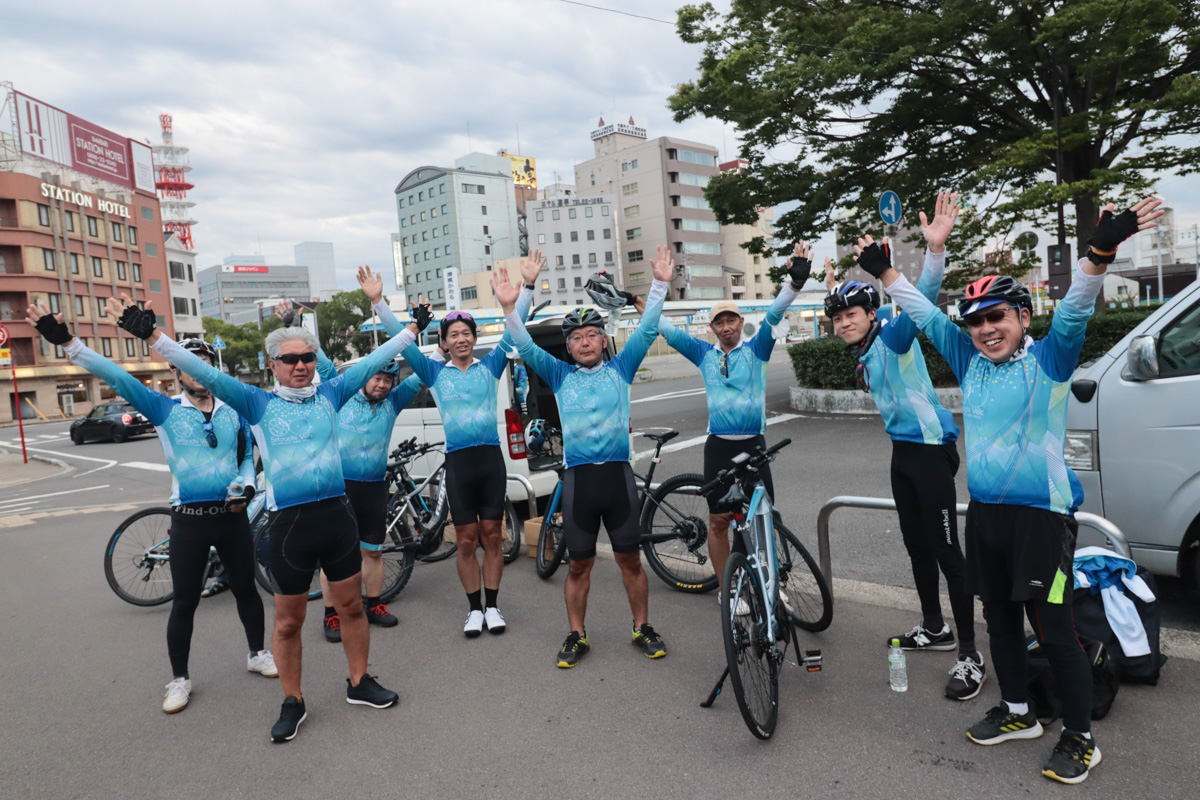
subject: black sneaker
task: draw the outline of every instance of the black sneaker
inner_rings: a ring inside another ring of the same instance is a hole
[[[280,743],[292,740],[297,734],[299,726],[306,718],[306,708],[304,702],[295,697],[289,696],[283,701],[279,718],[271,730],[271,738],[273,742]]]
[[[586,633],[582,634],[572,630],[564,642],[561,650],[558,654],[557,667],[562,668],[571,668],[577,665],[581,657],[590,649]]]
[[[928,631],[919,624],[906,634],[890,637],[886,643],[890,647],[892,639],[899,639],[901,650],[918,650],[947,651],[956,649],[957,645],[953,632],[944,624],[942,630],[936,633]]]
[[[639,628],[634,628],[632,632],[632,644],[640,648],[645,656],[652,659],[662,657],[666,655],[665,645],[662,639],[647,622]]]
[[[342,639],[340,629],[340,620],[339,615],[335,614],[331,616],[324,617],[323,626],[325,638],[328,642],[335,643],[340,643]]]
[[[974,657],[960,654],[949,673],[950,677],[945,689],[945,696],[950,699],[963,701],[971,699],[977,696],[986,677],[986,671],[981,654],[977,652]]]
[[[1077,784],[1087,779],[1090,770],[1101,762],[1101,753],[1093,739],[1088,739],[1077,733],[1064,730],[1055,748],[1042,773],[1046,777],[1067,784]]]
[[[348,685],[347,692],[347,702],[351,704],[366,705],[376,708],[387,708],[398,703],[399,697],[396,692],[385,689],[378,684],[374,676],[364,675],[357,686],[351,685],[349,677],[346,680]]]
[[[973,742],[983,745],[994,745],[1013,739],[1034,739],[1042,736],[1043,728],[1032,710],[1022,716],[1008,711],[1007,706],[1002,704],[989,710],[984,720],[971,727],[966,736]]]
[[[364,606],[369,624],[377,625],[381,627],[393,627],[399,624],[398,618],[390,613],[386,604],[382,602],[370,607]]]

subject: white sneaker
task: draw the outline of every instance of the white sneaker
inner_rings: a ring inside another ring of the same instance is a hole
[[[272,653],[267,650],[260,650],[256,655],[247,655],[247,670],[251,672],[255,672],[265,677],[272,678],[278,678],[278,670],[275,664]]]
[[[739,597],[736,604],[735,612],[735,616],[746,616],[750,614],[751,610],[747,602],[743,597]],[[718,604],[721,605],[721,599],[718,594]]]
[[[484,624],[485,618],[483,612],[475,610],[469,612],[464,625],[464,634],[469,638],[475,638],[481,634]]]
[[[506,629],[506,624],[504,619],[498,608],[494,607],[490,607],[485,610],[484,617],[488,631],[492,634],[497,635],[504,633]]]
[[[189,704],[192,685],[188,678],[176,678],[166,685],[166,696],[163,702],[162,708],[165,713],[171,714],[179,712],[186,708]]]

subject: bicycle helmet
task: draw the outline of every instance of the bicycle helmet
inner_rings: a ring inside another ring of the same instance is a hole
[[[1003,302],[1008,302],[1015,306],[1029,308],[1032,312],[1032,298],[1029,289],[1011,277],[1004,275],[990,275],[976,280],[966,287],[965,296],[956,302],[960,315],[964,316]]]
[[[198,356],[207,356],[212,364],[216,364],[218,360],[216,351],[211,345],[198,338],[189,338],[180,342],[180,346],[184,349]]]
[[[871,284],[856,280],[851,280],[835,285],[828,293],[824,300],[824,312],[826,316],[831,318],[837,313],[853,306],[861,306],[868,311],[880,308],[880,296],[878,290]]]
[[[580,328],[592,326],[603,329],[606,322],[602,316],[594,307],[580,307],[569,312],[563,319],[562,328],[564,338],[569,337],[572,332]]]
[[[394,379],[399,375],[399,364],[396,360],[392,360],[378,369],[376,374],[382,373],[390,376]]]
[[[611,276],[603,270],[591,276],[585,285],[585,289],[597,306],[610,312],[624,307],[627,301],[625,296],[615,285]]]
[[[525,433],[525,438],[527,450],[532,453],[540,453],[545,445],[545,430],[546,424],[544,419],[534,419],[526,426]]]
[[[463,322],[467,324],[471,331],[472,335],[477,335],[477,327],[472,315],[465,311],[457,310],[447,313],[442,319],[439,326],[441,339],[445,340],[450,325],[455,322]]]

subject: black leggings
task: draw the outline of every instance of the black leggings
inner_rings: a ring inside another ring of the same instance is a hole
[[[168,651],[174,677],[187,677],[194,615],[200,601],[210,548],[215,547],[228,576],[250,651],[256,653],[264,648],[264,607],[255,585],[252,541],[247,514],[226,512],[223,503],[195,503],[173,509],[170,532],[170,567],[174,591],[173,602],[167,628]]]
[[[954,478],[960,464],[955,444],[932,445],[893,440],[891,480],[903,541],[911,561],[915,586],[921,603],[924,627],[940,630],[943,618],[939,595],[939,568],[945,578],[961,652],[975,652],[974,600],[966,585],[966,569],[964,555],[959,543]]]
[[[1004,701],[1012,703],[1027,703],[1027,649],[1023,618],[1027,616],[1043,651],[1046,655],[1063,708],[1063,724],[1066,729],[1082,733],[1090,732],[1093,687],[1090,663],[1076,635],[1072,605],[1030,600],[1023,602],[1003,601],[985,602],[984,610],[990,641],[993,666]]]

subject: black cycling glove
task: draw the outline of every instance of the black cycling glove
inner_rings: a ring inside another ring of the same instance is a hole
[[[620,293],[625,299],[627,306],[634,306],[636,303],[637,295],[628,292],[622,291],[618,293]]]
[[[812,270],[812,263],[811,259],[798,257],[788,258],[787,267],[787,272],[794,287],[800,289],[809,278]]]
[[[289,308],[280,314],[283,327],[302,327],[302,315],[298,313],[295,309]]]
[[[1088,242],[1090,250],[1088,258],[1095,263],[1109,263],[1114,262],[1119,245],[1138,231],[1137,214],[1129,208],[1117,215],[1106,209],[1102,214],[1092,235]]]
[[[428,304],[421,304],[410,307],[412,321],[417,325],[419,332],[423,332],[433,320],[433,314]]]
[[[881,278],[884,272],[891,268],[890,259],[890,253],[878,243],[872,243],[861,251],[858,257],[858,266],[877,279]]]
[[[124,311],[117,323],[119,328],[126,331],[132,335],[144,340],[148,339],[156,329],[156,320],[154,314],[139,308],[135,305],[130,305]]]
[[[45,314],[39,318],[35,325],[39,333],[52,344],[59,346],[63,346],[67,344],[74,338],[65,324],[53,315]]]

